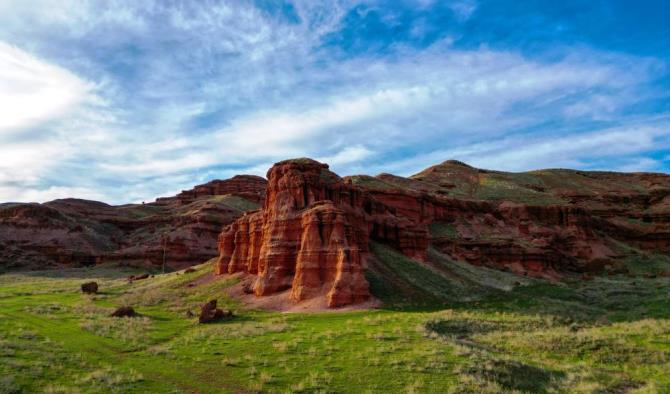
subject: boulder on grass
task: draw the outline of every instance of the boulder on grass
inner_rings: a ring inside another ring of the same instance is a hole
[[[88,282],[81,285],[81,289],[83,293],[88,294],[96,294],[98,291],[98,284],[95,282]]]
[[[132,275],[127,278],[129,282],[132,282],[137,280],[141,280],[149,278],[150,275],[147,273],[143,273],[145,274]]]
[[[192,268],[186,268],[188,269],[184,270],[184,274],[187,274],[196,272],[196,270]]]
[[[133,308],[128,306],[123,306],[125,307],[120,307],[115,310],[110,316],[113,317],[133,317],[137,315]]]
[[[217,300],[212,300],[207,303],[201,306],[201,312],[199,318],[199,323],[208,323],[217,321],[225,319],[229,319],[233,317],[232,311],[228,310],[223,310],[217,307]]]

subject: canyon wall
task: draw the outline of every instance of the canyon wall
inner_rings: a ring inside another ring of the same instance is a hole
[[[369,299],[368,285],[364,275],[364,261],[369,255],[369,238],[390,244],[409,256],[424,259],[427,242],[427,231],[425,227],[396,216],[394,212],[361,189],[346,183],[338,176],[330,171],[327,165],[308,159],[297,159],[277,163],[268,172],[268,188],[263,208],[238,219],[222,233],[219,239],[220,256],[216,268],[216,274],[232,273],[241,271],[257,276],[253,289],[255,295],[262,296],[290,289],[290,298],[296,302],[317,296],[325,296],[330,307],[337,307]]]

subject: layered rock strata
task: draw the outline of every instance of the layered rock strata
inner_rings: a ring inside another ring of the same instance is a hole
[[[412,257],[424,258],[427,244],[427,229],[395,215],[393,211],[359,188],[346,183],[324,164],[308,159],[298,159],[277,163],[269,170],[267,194],[262,210],[248,214],[236,221],[223,232],[219,239],[220,256],[216,268],[216,274],[232,273],[243,271],[257,276],[253,290],[258,297],[290,289],[290,298],[296,302],[320,295],[325,296],[329,307],[337,307],[366,300],[369,296],[368,285],[363,272],[364,261],[369,253],[369,238],[373,238],[390,244]]]
[[[350,177],[348,181],[363,188],[377,200],[411,221],[427,224],[431,230],[430,245],[453,259],[532,276],[558,278],[566,272],[626,271],[627,262],[636,259],[663,259],[670,251],[670,227],[667,220],[670,209],[670,176],[663,174],[591,172],[568,170],[546,170],[515,174],[477,169],[455,161],[447,161],[407,179],[383,173],[375,177],[362,176]]]

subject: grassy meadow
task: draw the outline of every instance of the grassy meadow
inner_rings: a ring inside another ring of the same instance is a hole
[[[194,273],[167,273],[129,284],[125,279],[133,270],[105,267],[35,272],[11,272],[0,275],[0,393],[109,393],[120,392],[155,393],[492,393],[504,392],[593,393],[670,393],[670,278],[608,276],[586,281],[574,277],[559,285],[452,262],[431,249],[431,266],[412,261],[381,245],[373,245],[377,259],[368,274],[372,290],[387,303],[380,310],[310,313],[280,313],[246,309],[222,294],[232,279],[189,285],[210,272],[210,264],[199,265]],[[213,297],[222,307],[236,310],[236,319],[202,326],[186,314]],[[115,306],[132,305],[141,316],[133,318],[108,318]],[[91,296],[81,294],[79,284],[92,279],[99,281],[101,293]]]

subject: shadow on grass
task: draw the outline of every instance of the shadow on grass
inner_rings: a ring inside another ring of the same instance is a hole
[[[608,276],[599,276],[585,280],[578,275],[566,274],[562,283],[553,283],[545,280],[524,278],[488,268],[471,266],[449,260],[435,250],[430,256],[440,264],[429,264],[410,259],[394,250],[381,244],[372,243],[372,250],[375,256],[368,264],[366,275],[372,294],[384,302],[381,309],[393,311],[428,312],[449,309],[490,312],[503,312],[549,316],[569,321],[592,323],[598,321],[635,321],[647,318],[670,319],[670,278],[629,277],[624,275]]]
[[[501,291],[487,294],[475,301],[446,300],[427,300],[421,295],[414,300],[413,294],[401,293],[389,296],[384,292],[379,292],[373,281],[370,286],[372,293],[383,301],[383,305],[378,309],[401,312],[435,312],[446,309],[490,313],[502,312],[553,317],[569,322],[593,323],[598,322],[632,322],[648,318],[663,319],[670,319],[670,305],[667,301],[670,297],[670,279],[647,280],[643,283],[637,282],[638,291],[623,291],[619,289],[632,285],[626,278],[620,278],[618,282],[607,282],[591,284],[583,284],[575,288],[564,285],[556,285],[549,282],[520,287],[508,292]]]
[[[462,372],[473,377],[478,380],[493,381],[505,389],[532,393],[547,392],[552,387],[552,383],[565,377],[565,373],[545,369],[522,363],[517,361],[498,359],[475,359],[470,365],[464,368]]]
[[[516,392],[530,392],[534,393],[549,392],[558,382],[567,376],[564,372],[537,366],[509,358],[485,343],[481,343],[475,340],[477,335],[484,335],[498,331],[504,331],[515,328],[520,329],[519,325],[523,323],[474,319],[446,319],[429,320],[424,326],[427,332],[455,345],[468,348],[470,357],[465,365],[460,368],[460,373],[469,376],[477,382],[491,382],[505,390],[512,390]]]

